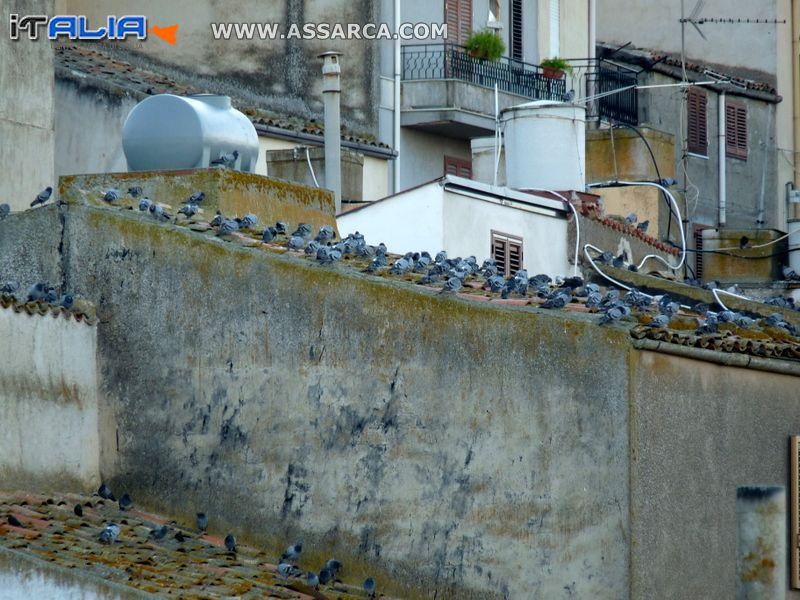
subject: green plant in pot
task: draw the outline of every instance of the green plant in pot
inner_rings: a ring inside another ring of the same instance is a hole
[[[564,77],[565,73],[572,73],[572,67],[566,60],[556,57],[541,60],[540,66],[542,67],[544,76],[554,79],[560,79]]]
[[[502,57],[506,49],[505,45],[501,37],[492,29],[487,28],[476,32],[472,32],[464,44],[465,48],[470,55],[475,58],[496,62]]]

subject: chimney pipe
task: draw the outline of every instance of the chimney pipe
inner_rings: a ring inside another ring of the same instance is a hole
[[[341,132],[340,99],[341,90],[340,79],[341,68],[339,62],[340,52],[330,51],[318,56],[323,59],[323,69],[324,129],[325,159],[325,186],[334,192],[336,214],[341,213]]]

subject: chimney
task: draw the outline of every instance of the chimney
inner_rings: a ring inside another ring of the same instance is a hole
[[[334,192],[336,213],[340,214],[341,209],[341,136],[340,97],[341,92],[340,79],[341,70],[339,60],[341,53],[333,51],[329,51],[318,56],[324,60],[322,69],[323,77],[324,120],[325,165],[325,186]]]

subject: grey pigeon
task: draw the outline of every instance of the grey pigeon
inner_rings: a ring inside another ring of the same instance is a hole
[[[363,584],[363,588],[370,598],[374,598],[376,591],[376,582],[372,577],[368,577]]]
[[[231,234],[239,230],[239,225],[237,221],[233,219],[225,219],[220,225],[216,235],[219,236],[223,236]]]
[[[258,222],[257,216],[251,213],[247,213],[241,220],[240,226],[245,229],[249,229],[255,227]]]
[[[779,313],[773,313],[767,317],[764,321],[766,325],[773,327],[777,327],[789,330],[790,328],[789,324],[783,320],[783,316]]]
[[[322,246],[317,250],[316,260],[322,264],[326,265],[331,264],[341,259],[342,253],[340,250],[326,246]]]
[[[125,493],[118,501],[119,507],[121,511],[125,511],[131,509],[133,506],[133,502],[129,494]]]
[[[68,293],[66,293],[61,296],[59,304],[66,309],[71,309],[74,303],[74,296]]]
[[[183,214],[188,219],[194,216],[198,213],[199,209],[198,205],[193,203],[187,203],[177,211],[179,214]]]
[[[638,222],[638,216],[634,213],[630,213],[625,219],[625,223],[628,225],[632,225]]]
[[[666,314],[659,314],[652,319],[647,325],[648,327],[659,328],[665,328],[669,326],[670,320],[670,316]]]
[[[327,585],[327,584],[334,579],[334,575],[328,568],[324,568],[320,570],[318,577],[319,579],[319,583],[323,585]]]
[[[611,263],[612,266],[619,269],[625,268],[625,265],[627,256],[624,252],[613,259]]]
[[[148,536],[156,540],[161,540],[165,538],[169,530],[167,524],[160,527],[152,530]]]
[[[110,523],[105,526],[99,537],[99,541],[104,544],[112,544],[118,539],[120,532],[120,527],[114,523]]]
[[[385,268],[387,265],[387,259],[385,253],[378,253],[372,260],[370,264],[363,272],[369,273],[373,273],[382,268]]]
[[[19,289],[20,285],[17,281],[9,280],[11,281],[4,282],[0,287],[0,294],[14,294]]]
[[[230,168],[234,165],[237,160],[239,156],[238,150],[235,150],[231,153],[223,153],[216,159],[210,162],[210,166],[226,168]]]
[[[601,264],[610,265],[613,263],[614,257],[612,253],[608,251],[604,251],[596,260]]]
[[[140,211],[144,212],[148,212],[153,203],[152,202],[149,198],[146,197],[141,199],[138,206],[139,210]]]
[[[312,231],[312,226],[306,223],[300,223],[295,231],[290,235],[294,236],[298,236],[303,238],[307,238],[311,235]]]
[[[268,243],[272,242],[278,233],[274,227],[270,226],[265,229],[262,235],[262,240],[264,243]]]
[[[334,559],[330,559],[325,563],[325,568],[329,571],[335,576],[340,572],[342,568],[342,563],[338,560]]]
[[[549,285],[552,281],[551,277],[545,274],[538,274],[533,277],[529,279],[529,285],[533,287],[538,288],[544,285]]]
[[[306,246],[306,242],[304,238],[300,236],[293,235],[287,243],[287,247],[291,250],[302,250]]]
[[[546,309],[562,309],[570,302],[572,298],[570,294],[562,290],[555,293],[552,297],[547,299],[541,306]]]
[[[413,259],[409,256],[404,256],[399,259],[393,264],[391,269],[391,273],[397,275],[402,275],[410,271],[413,267]]]
[[[295,566],[291,564],[281,561],[278,565],[277,569],[279,574],[284,578],[293,577],[298,577],[303,575],[303,572],[301,571]]]
[[[183,203],[188,204],[198,204],[203,201],[205,197],[205,193],[201,191],[196,191]]]
[[[28,291],[27,298],[27,302],[36,302],[42,300],[44,300],[46,295],[48,284],[43,282],[38,282],[30,287]]]
[[[281,221],[277,221],[275,225],[275,228],[278,233],[281,234],[285,235],[287,233],[288,229],[288,224],[285,222]]]
[[[621,319],[625,314],[624,308],[620,306],[612,306],[607,309],[601,319],[600,324],[605,324]]]
[[[738,315],[732,311],[724,310],[719,312],[717,316],[720,323],[727,323],[732,322],[736,319]]]
[[[318,589],[320,581],[318,575],[312,572],[307,572],[306,577],[306,584],[313,589]]]
[[[188,539],[187,536],[184,535],[182,531],[179,531],[175,534],[174,539],[176,540],[180,543],[182,543]]]
[[[140,186],[133,186],[128,188],[128,194],[135,199],[143,193],[142,187]]]
[[[648,229],[649,225],[649,220],[645,220],[637,225],[637,230],[641,231],[642,233],[646,233]]]
[[[302,543],[297,543],[291,545],[287,547],[286,551],[282,554],[281,559],[282,560],[297,562],[299,559],[302,552]]]
[[[7,218],[11,211],[10,209],[10,205],[6,203],[2,203],[1,205],[0,203],[0,221],[5,220],[3,219]]]
[[[570,89],[570,90],[562,95],[562,101],[566,103],[570,103],[574,101],[575,95],[575,91],[574,89]]]
[[[50,198],[52,194],[53,188],[49,186],[35,196],[34,200],[30,206],[34,207],[40,204],[45,204]]]
[[[228,552],[235,553],[237,552],[236,544],[236,540],[232,533],[228,533],[224,539],[224,543],[226,548]]]
[[[305,248],[305,254],[311,256],[315,256],[321,244],[315,240],[311,240]]]
[[[315,239],[315,241],[322,243],[335,239],[335,232],[330,225],[323,225],[320,229]]]
[[[496,293],[500,293],[505,285],[505,281],[503,277],[497,274],[488,277],[486,284],[491,292]]]
[[[78,517],[83,517],[83,509],[82,504],[78,503],[74,506],[73,510],[74,514]]]
[[[442,250],[442,251],[438,252],[435,257],[434,262],[438,263],[442,263],[447,260],[448,256],[446,251]]]
[[[463,284],[462,279],[458,277],[449,277],[445,282],[443,287],[439,293],[456,293],[462,288]]]
[[[108,499],[114,501],[115,499],[112,493],[110,488],[104,483],[102,483],[97,492],[100,497],[104,499]]]
[[[738,326],[747,329],[751,328],[755,324],[755,320],[751,318],[741,314],[737,314],[736,318],[734,319],[734,323]]]
[[[783,266],[782,269],[783,278],[786,280],[796,280],[800,278],[793,268],[789,266]]]
[[[208,525],[208,517],[206,513],[202,512],[198,512],[196,515],[196,524],[198,529],[202,532],[207,531]]]
[[[157,219],[166,221],[171,219],[171,216],[163,210],[163,208],[157,202],[152,202],[149,209],[151,216]]]
[[[586,299],[586,304],[587,308],[598,308],[602,300],[602,296],[599,292],[591,291],[588,295]]]
[[[113,187],[104,193],[103,200],[107,202],[113,202],[119,200],[121,193],[119,189]]]
[[[217,210],[213,219],[211,220],[210,225],[213,227],[218,227],[222,225],[222,223],[226,220],[223,214],[218,210]]]

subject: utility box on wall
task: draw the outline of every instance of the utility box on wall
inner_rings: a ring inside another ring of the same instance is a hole
[[[718,281],[722,283],[751,283],[766,282],[782,279],[781,269],[785,262],[787,246],[786,239],[766,246],[762,245],[776,240],[784,235],[781,231],[764,229],[760,230],[707,229],[702,232],[702,250],[703,280],[708,281]],[[757,249],[753,246],[764,246]]]

